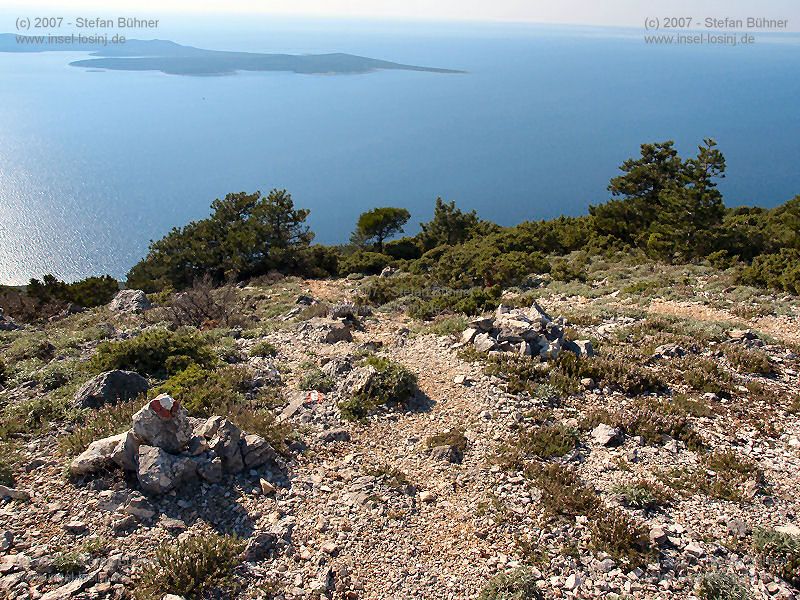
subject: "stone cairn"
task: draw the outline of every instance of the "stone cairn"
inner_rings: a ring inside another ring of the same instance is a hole
[[[498,307],[494,316],[476,319],[470,322],[461,339],[461,345],[472,344],[477,351],[484,353],[513,353],[543,360],[556,359],[562,350],[568,350],[579,356],[593,356],[593,349],[590,340],[571,341],[564,339],[564,328],[567,322],[563,317],[552,319],[535,301],[529,309],[515,309],[502,305]]]
[[[70,471],[73,476],[82,476],[116,466],[135,473],[142,490],[153,495],[166,493],[184,484],[201,479],[211,483],[219,483],[226,473],[235,474],[247,469],[257,468],[271,462],[280,466],[281,459],[270,444],[260,436],[243,432],[229,420],[221,416],[198,420],[187,416],[187,410],[167,394],[161,394],[143,407],[133,416],[131,429],[123,433],[93,442],[86,450],[71,462]]]

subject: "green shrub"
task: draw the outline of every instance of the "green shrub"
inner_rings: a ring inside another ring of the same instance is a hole
[[[741,279],[743,283],[764,287],[770,287],[796,294],[800,294],[800,248],[783,248],[777,253],[758,256],[753,260],[752,265],[742,272]]]
[[[7,381],[8,377],[8,370],[4,360],[0,356],[0,385],[4,385]]]
[[[357,250],[351,254],[344,256],[338,263],[339,275],[343,276],[352,273],[360,273],[366,275],[378,275],[387,266],[393,261],[392,257],[385,254],[363,250]]]
[[[519,434],[516,444],[518,449],[525,454],[531,454],[543,459],[563,456],[575,448],[578,440],[576,432],[572,429],[559,423],[551,425],[544,425],[524,430]]]
[[[384,246],[384,253],[397,260],[413,260],[419,258],[422,253],[421,249],[414,239],[406,237],[388,242]]]
[[[753,532],[753,546],[761,562],[767,570],[780,577],[795,587],[800,589],[800,536],[780,532],[776,530],[757,528]]]
[[[271,357],[275,357],[278,352],[277,348],[271,343],[265,340],[255,344],[251,349],[249,353],[251,357],[262,357],[266,358]]]
[[[301,378],[299,384],[299,388],[302,390],[315,390],[321,392],[328,392],[332,390],[334,386],[334,382],[332,378],[324,373],[321,369],[315,367],[306,372]]]
[[[425,328],[426,333],[431,333],[440,336],[445,336],[460,335],[467,326],[467,320],[464,316],[456,315],[437,319]]]
[[[501,573],[495,576],[480,593],[477,600],[543,600],[543,596],[539,591],[537,585],[537,579],[530,570],[520,567],[509,573]]]
[[[592,545],[595,549],[607,553],[613,558],[629,567],[644,565],[651,554],[649,542],[649,534],[646,528],[638,524],[622,510],[612,509],[595,513],[591,518],[592,522],[590,527]]]
[[[673,496],[671,492],[661,484],[649,481],[645,479],[641,479],[633,483],[616,486],[613,491],[621,497],[622,502],[625,506],[647,510],[653,510],[669,504]]]
[[[342,401],[338,405],[343,418],[350,420],[363,419],[379,406],[391,403],[405,403],[415,395],[417,387],[417,379],[416,375],[401,365],[385,358],[370,355],[364,362],[365,365],[373,367],[375,371],[367,387],[350,398]]]
[[[193,364],[173,376],[153,390],[153,394],[166,393],[180,401],[190,414],[197,417],[208,417],[219,414],[223,414],[226,409],[233,404],[244,402],[244,393],[249,391],[252,378],[250,373],[246,368],[232,366],[224,367],[214,371],[205,369]]]
[[[448,446],[456,449],[463,455],[466,451],[468,441],[464,434],[464,431],[456,428],[443,433],[436,434],[428,437],[425,441],[425,445],[428,449],[442,446]]]
[[[174,332],[164,329],[148,329],[137,336],[126,340],[102,343],[98,347],[96,355],[92,358],[92,365],[95,371],[100,372],[117,369],[130,370],[141,374],[160,377],[178,372],[193,363],[205,368],[212,367],[217,361],[206,337],[190,329],[180,329]]]
[[[409,316],[423,320],[432,318],[445,313],[452,312],[468,315],[475,315],[487,311],[496,309],[500,302],[500,296],[503,290],[499,285],[485,288],[473,288],[467,291],[447,291],[434,293],[427,299],[418,298],[409,306],[408,311]]]
[[[163,544],[157,549],[154,562],[146,566],[139,577],[134,589],[134,597],[138,600],[159,600],[166,594],[173,594],[197,600],[221,593],[227,598],[226,592],[231,592],[234,586],[233,571],[241,562],[240,555],[244,548],[244,543],[236,537],[226,536],[213,533],[206,533],[180,540],[173,544]]]
[[[739,345],[733,344],[726,344],[724,348],[725,355],[728,360],[739,372],[757,375],[768,375],[773,373],[773,368],[768,355],[763,351],[745,348]]]
[[[746,587],[736,575],[719,571],[707,573],[702,576],[698,584],[697,595],[702,600],[750,600],[750,595]]]
[[[85,570],[85,560],[81,553],[73,551],[57,553],[53,560],[53,567],[57,573],[68,576],[75,576],[81,573]]]

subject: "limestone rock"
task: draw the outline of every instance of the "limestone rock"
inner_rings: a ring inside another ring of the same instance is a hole
[[[26,501],[30,500],[30,495],[27,491],[20,490],[2,485],[0,485],[0,498],[5,498],[5,497],[13,499],[13,500]]]
[[[109,309],[116,312],[131,313],[138,313],[150,309],[152,306],[145,293],[140,290],[121,290],[109,304]]]
[[[123,441],[127,434],[123,433],[117,435],[95,441],[91,443],[87,449],[74,459],[70,464],[70,473],[77,477],[96,472],[108,467],[112,465],[112,455],[119,444]]]
[[[74,407],[79,408],[97,408],[107,404],[115,404],[120,401],[132,400],[149,389],[149,385],[146,379],[135,372],[118,370],[113,370],[101,374],[90,380],[79,389],[74,398]]]
[[[244,436],[241,446],[241,452],[244,466],[248,468],[256,468],[265,464],[270,461],[274,461],[277,456],[276,452],[268,442],[263,438],[254,434],[249,434]]]
[[[111,458],[114,463],[125,470],[132,471],[137,471],[137,466],[138,454],[140,443],[132,431],[129,431],[124,434],[119,434],[124,436],[117,445],[112,453]]]
[[[144,491],[155,494],[162,494],[170,491],[181,484],[190,481],[196,476],[197,466],[189,457],[173,455],[158,447],[143,445],[139,449],[138,468],[137,475],[139,483]]]
[[[186,410],[176,401],[166,394],[161,394],[137,412],[133,417],[133,433],[145,444],[163,449],[171,453],[177,453],[185,448],[192,434],[191,426],[188,420]]]
[[[600,423],[592,430],[591,435],[596,444],[603,446],[612,447],[620,445],[623,440],[623,433],[619,428],[613,427],[603,423]]]

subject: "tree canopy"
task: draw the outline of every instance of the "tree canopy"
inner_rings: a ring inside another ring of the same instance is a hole
[[[362,246],[374,243],[375,248],[379,253],[383,252],[384,241],[403,231],[403,227],[411,217],[409,211],[403,208],[389,207],[379,207],[361,214],[356,224],[356,228],[351,237],[351,241],[356,244]]]
[[[273,269],[280,269],[296,259],[297,252],[307,248],[314,237],[305,222],[310,210],[295,208],[290,194],[283,190],[274,189],[266,197],[257,191],[251,194],[243,192],[230,194],[211,203],[212,214],[208,218],[192,222],[181,228],[175,228],[162,239],[151,243],[147,257],[131,269],[128,275],[128,285],[148,290],[158,289],[168,285],[178,289],[188,287],[197,279],[209,274],[216,283],[229,278],[253,277]]]

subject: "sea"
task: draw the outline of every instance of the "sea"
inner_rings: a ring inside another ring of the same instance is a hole
[[[360,212],[379,206],[403,206],[413,214],[405,232],[412,234],[431,216],[437,196],[500,224],[586,213],[588,206],[608,200],[607,184],[625,158],[637,155],[640,143],[673,140],[682,154],[692,154],[705,137],[715,138],[727,159],[727,175],[720,185],[728,205],[753,204],[770,208],[800,194],[800,39],[793,35],[759,35],[753,44],[647,44],[640,30],[505,23],[447,23],[224,16],[147,15],[159,18],[159,29],[132,36],[142,39],[159,38],[208,49],[296,53],[343,52],[408,64],[463,70],[461,74],[385,71],[354,75],[310,75],[243,72],[227,76],[186,76],[147,72],[102,71],[71,67],[68,62],[87,57],[81,52],[0,53],[0,284],[20,284],[49,272],[66,281],[107,273],[120,278],[146,254],[149,242],[192,220],[207,217],[210,203],[228,192],[288,189],[298,207],[311,209],[309,223],[319,243],[345,243]],[[13,32],[13,15],[2,15],[0,31]]]

